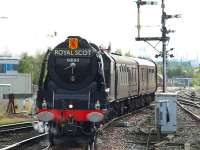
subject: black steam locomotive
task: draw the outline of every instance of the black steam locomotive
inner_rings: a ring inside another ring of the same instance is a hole
[[[70,36],[63,42],[58,45],[52,50],[47,52],[44,58],[40,76],[39,87],[36,104],[37,106],[38,119],[43,122],[48,122],[50,138],[51,142],[58,137],[79,137],[83,135],[91,137],[95,134],[95,129],[108,120],[120,115],[149,104],[154,98],[154,94],[157,87],[157,81],[156,77],[157,71],[156,64],[152,61],[143,59],[121,56],[109,53],[99,48],[94,44],[78,36]]]

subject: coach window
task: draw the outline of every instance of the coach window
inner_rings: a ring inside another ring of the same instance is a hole
[[[127,69],[125,65],[124,67],[125,71],[124,69],[125,75],[125,85],[127,85]]]
[[[144,81],[144,68],[141,69],[142,75],[142,81]]]
[[[152,70],[152,79],[154,79],[154,77],[155,73],[154,75],[155,70],[153,68]]]
[[[125,65],[125,85],[127,85],[127,67]]]
[[[126,81],[124,80],[126,80],[125,77],[125,66],[123,66],[123,84],[124,86]]]
[[[122,85],[122,66],[120,66],[120,85]]]
[[[128,67],[126,65],[126,85],[128,85]]]
[[[151,80],[153,80],[153,68],[151,71]]]
[[[151,69],[148,69],[148,72],[151,73]]]
[[[149,76],[148,74],[149,77],[150,82],[152,79],[152,72],[151,74],[152,70],[153,69],[148,69],[149,74],[148,72]]]
[[[125,85],[127,85],[127,67],[125,65]]]
[[[130,78],[130,83],[132,86],[133,79],[132,68],[130,66],[129,70],[130,74],[129,72]]]
[[[136,68],[134,68],[133,71],[134,81],[134,85],[136,85],[136,77],[137,79],[136,72]]]
[[[122,85],[122,66],[120,66],[120,85]]]
[[[129,74],[130,70],[129,72],[129,67],[127,67],[127,85],[129,85],[129,84],[130,76],[129,78],[130,72]]]
[[[134,72],[134,82],[136,86],[137,81],[137,77],[136,73],[137,75],[136,68],[134,68],[133,72],[134,70],[133,74]]]
[[[135,75],[134,70],[136,69],[132,68],[132,77],[133,75],[132,81],[133,85],[135,82]]]
[[[124,66],[124,85],[126,85],[126,66]]]
[[[123,66],[121,64],[121,85],[125,84],[123,82]]]
[[[128,86],[128,67],[126,67],[126,77],[127,81],[126,79],[127,82],[126,82]]]
[[[121,85],[123,85],[123,66],[121,66]]]
[[[129,72],[130,78],[130,82],[132,86],[132,78],[133,80],[132,72],[132,68],[130,66],[129,70],[130,74]]]
[[[133,68],[131,68],[131,82],[132,86],[134,83],[134,79]]]
[[[149,71],[148,76],[150,82],[152,78],[152,76],[151,69],[147,70]]]

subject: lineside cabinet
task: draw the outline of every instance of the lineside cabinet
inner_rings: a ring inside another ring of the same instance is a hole
[[[176,132],[176,113],[176,100],[177,94],[175,93],[157,93],[155,99],[156,104],[155,107],[155,118],[156,126],[161,128],[160,129],[161,133],[169,133]]]

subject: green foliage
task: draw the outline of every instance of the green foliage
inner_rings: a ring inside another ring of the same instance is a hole
[[[36,53],[36,55],[34,56],[30,56],[26,53],[22,53],[20,62],[19,63],[18,72],[23,73],[31,73],[33,82],[33,84],[38,84],[38,81],[41,68],[43,58],[44,54],[45,53]]]
[[[167,63],[167,77],[170,78],[177,78],[175,77],[184,78],[193,78],[191,85],[194,86],[200,86],[200,67],[193,67],[189,61],[185,62],[175,61],[171,61]],[[162,62],[159,62],[157,63],[158,67],[158,73],[162,74]]]
[[[200,80],[199,79],[200,79],[200,71],[200,67],[195,67],[194,69],[192,78],[199,78],[198,80],[193,80],[192,82],[192,86],[200,86]]]
[[[122,50],[120,49],[118,49],[114,52],[117,54],[122,55]]]
[[[18,72],[23,73],[30,73],[32,69],[33,61],[33,57],[32,56],[28,56],[28,54],[27,53],[23,53],[22,52],[21,57],[18,68]]]
[[[179,77],[191,78],[193,74],[193,69],[190,62],[184,62],[172,61],[168,61],[167,64],[167,74],[168,78]],[[162,68],[163,70],[162,62],[159,62],[158,65],[158,71],[161,75],[162,73]]]
[[[130,49],[129,51],[125,53],[125,56],[132,57],[134,57],[131,53]]]

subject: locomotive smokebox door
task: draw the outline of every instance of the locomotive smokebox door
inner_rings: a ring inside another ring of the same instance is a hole
[[[176,98],[177,94],[175,93],[157,93],[156,96],[155,103],[156,101],[155,112],[155,120],[156,126],[160,128],[161,133],[169,133],[176,132]]]

